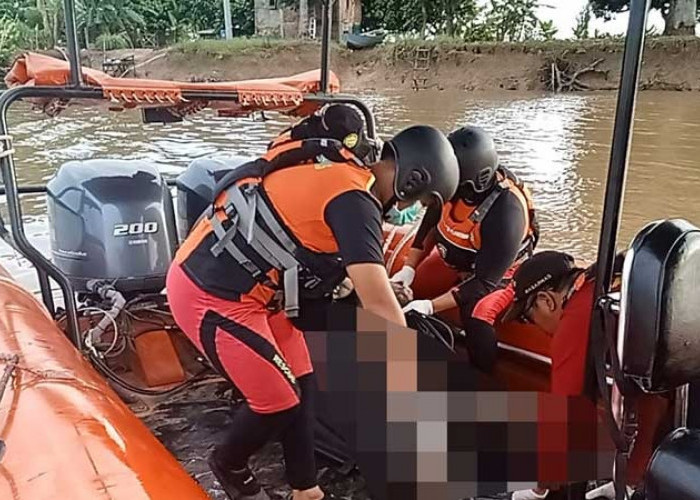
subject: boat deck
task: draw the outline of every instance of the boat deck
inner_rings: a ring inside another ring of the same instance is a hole
[[[228,383],[210,378],[182,392],[165,398],[140,397],[129,401],[129,406],[183,466],[200,484],[213,500],[229,500],[210,471],[206,459],[211,449],[223,436],[230,423],[238,401],[234,400]],[[277,443],[270,443],[252,458],[251,466],[273,500],[285,500],[291,493],[285,479],[281,446]],[[364,485],[364,481],[357,471],[345,476],[331,467],[319,462],[319,481],[328,499],[357,500],[370,500]]]

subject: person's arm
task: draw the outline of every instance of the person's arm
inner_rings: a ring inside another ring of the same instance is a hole
[[[351,191],[338,196],[327,205],[324,215],[337,243],[339,252],[363,308],[399,325],[405,326],[405,320],[398,302],[389,282],[383,259],[382,248],[381,210],[377,202],[367,193],[360,191]]]
[[[431,252],[435,245],[434,233],[440,217],[440,210],[438,205],[431,205],[427,210],[422,219],[402,268],[391,277],[390,282],[399,283],[406,287],[410,287],[415,278],[415,270],[426,257]]]
[[[416,233],[410,250],[406,260],[405,265],[409,266],[415,269],[430,252],[435,245],[434,233],[441,217],[441,207],[438,205],[430,205],[427,209]]]
[[[494,205],[482,223],[481,230],[481,247],[476,256],[473,276],[458,286],[452,293],[455,300],[461,309],[471,312],[478,301],[497,287],[506,272],[512,265],[521,247],[526,225],[526,217],[522,206],[516,196],[511,193],[504,193]]]
[[[347,265],[347,272],[354,285],[357,294],[363,308],[377,315],[402,326],[406,326],[405,317],[389,283],[385,269],[381,264],[365,263]]]

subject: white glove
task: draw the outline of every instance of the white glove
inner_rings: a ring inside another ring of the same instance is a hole
[[[591,500],[601,498],[612,500],[616,498],[615,494],[614,483],[613,482],[609,482],[598,488],[587,493],[585,497],[587,500]],[[626,485],[627,495],[630,496],[634,493],[634,490]]]
[[[511,500],[542,500],[546,498],[550,490],[545,490],[544,493],[539,494],[534,490],[520,490],[512,493]]]
[[[413,282],[415,278],[415,269],[409,266],[403,266],[401,270],[394,274],[390,279],[391,282],[398,283],[402,283],[405,287],[409,287]]]
[[[415,300],[410,302],[403,308],[403,312],[406,313],[413,310],[425,315],[432,315],[434,311],[433,304],[431,300]]]

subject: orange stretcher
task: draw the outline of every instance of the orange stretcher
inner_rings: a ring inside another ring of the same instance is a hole
[[[309,71],[287,77],[225,82],[198,83],[115,77],[94,69],[82,67],[81,70],[85,86],[100,89],[104,98],[110,102],[113,110],[136,108],[168,108],[180,115],[187,115],[208,108],[216,109],[220,115],[231,116],[247,115],[255,111],[277,111],[298,116],[308,115],[318,108],[318,104],[305,99],[305,95],[320,92],[321,70]],[[68,86],[70,82],[70,67],[67,61],[35,53],[26,53],[17,59],[4,79],[9,88],[20,86]],[[330,71],[328,93],[340,92],[340,84],[336,75]],[[32,99],[44,107],[45,111],[60,109],[52,99],[54,106],[47,106],[49,99]]]

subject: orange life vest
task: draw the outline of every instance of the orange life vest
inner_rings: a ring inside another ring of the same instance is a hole
[[[240,179],[221,189],[214,203],[194,228],[177,253],[176,261],[181,263],[184,269],[203,289],[227,298],[220,291],[230,289],[232,296],[247,294],[268,305],[274,297],[284,299],[288,316],[296,316],[298,309],[298,297],[328,296],[345,277],[344,265],[338,254],[338,246],[331,229],[325,221],[324,213],[328,203],[344,193],[355,190],[368,192],[375,180],[371,172],[351,161],[346,162],[308,163],[274,170],[263,177],[248,177]],[[227,264],[213,260],[221,257],[232,258],[238,265],[239,278],[226,278]],[[240,279],[240,266],[255,281],[255,286],[250,286],[251,280]]]
[[[437,227],[440,243],[448,244],[463,250],[476,253],[481,247],[481,224],[493,205],[502,194],[508,191],[515,195],[522,205],[526,220],[526,225],[523,235],[523,246],[521,250],[522,255],[530,247],[530,251],[535,247],[539,234],[532,197],[529,189],[512,174],[502,167],[497,172],[497,183],[494,189],[483,202],[476,206],[469,205],[461,199],[448,202],[444,204],[441,217]]]

